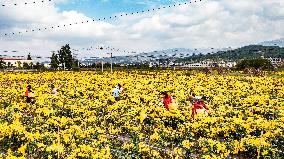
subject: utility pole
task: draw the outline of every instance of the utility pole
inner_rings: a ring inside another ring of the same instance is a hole
[[[104,64],[102,59],[102,74],[103,72],[103,64]]]
[[[102,74],[103,72],[103,58],[101,62],[102,64]],[[101,47],[100,50],[103,50],[103,47]]]
[[[112,53],[107,53],[110,54],[111,62],[111,75],[113,72],[113,63],[112,65],[113,61],[112,60],[113,56],[112,58]]]
[[[113,69],[112,56],[112,52],[111,54],[111,74],[113,73]]]

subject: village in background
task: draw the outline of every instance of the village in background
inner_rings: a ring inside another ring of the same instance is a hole
[[[104,69],[115,67],[140,68],[181,68],[185,69],[187,68],[191,69],[198,68],[237,68],[239,69],[252,68],[264,70],[282,69],[284,65],[284,48],[275,44],[271,44],[270,43],[262,45],[251,45],[242,47],[235,49],[230,48],[218,49],[211,48],[205,49],[171,49],[146,53],[139,53],[133,52],[129,55],[121,55],[117,52],[118,50],[101,47],[99,51],[103,52],[107,56],[99,57],[96,56],[92,57],[79,57],[80,50],[73,49],[67,44],[59,49],[60,50],[51,52],[52,57],[44,57],[26,53],[26,56],[18,56],[12,55],[17,53],[17,51],[0,53],[0,70],[5,71],[28,71],[51,70],[72,70],[97,68]]]

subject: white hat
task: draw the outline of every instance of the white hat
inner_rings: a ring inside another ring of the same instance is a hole
[[[194,100],[200,100],[202,98],[198,96],[196,96],[195,95]]]

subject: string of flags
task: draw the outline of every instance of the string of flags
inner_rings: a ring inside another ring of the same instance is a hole
[[[74,49],[70,49],[75,52],[84,51],[99,50],[105,50],[113,52],[117,52],[124,53],[133,54],[137,53],[136,51],[132,51],[116,48],[108,46],[94,46],[96,47],[91,46],[91,47],[86,48]],[[20,51],[10,51],[4,50],[6,51],[2,51],[4,53],[15,53]],[[8,55],[4,55],[0,54],[0,57],[8,57]],[[15,57],[25,57],[23,56],[12,56]],[[37,56],[37,58],[43,58],[43,57]],[[44,57],[46,58],[51,58],[49,57]],[[28,52],[30,51],[26,51],[24,52]],[[1,53],[1,50],[0,51]]]
[[[118,15],[107,17],[97,19],[98,22],[99,21],[101,21],[109,19],[115,19],[119,17],[135,15],[142,14],[148,12],[161,10],[162,9],[171,8],[175,7],[189,4],[196,3],[199,1],[201,2],[201,0],[196,0],[194,1],[193,1],[181,3],[165,6],[151,9],[134,12],[130,13],[126,13]],[[76,25],[89,23],[94,22],[96,21],[95,19],[91,19],[93,20],[89,20],[78,22],[72,23],[60,25],[46,27],[42,28],[32,29],[28,29],[23,31],[8,33],[4,33],[5,36],[11,35],[22,34],[31,32],[42,31],[50,29],[54,29],[59,28]]]
[[[9,51],[5,50],[2,52],[6,53],[9,52],[13,52],[14,53],[19,51]]]
[[[47,2],[51,2],[51,0],[43,0],[39,1],[28,2],[18,3],[13,3],[9,5],[5,4],[1,4],[1,7],[14,6],[22,5],[23,3],[23,5],[36,4]]]

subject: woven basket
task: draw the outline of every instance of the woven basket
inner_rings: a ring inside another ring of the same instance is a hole
[[[196,109],[197,114],[201,114],[208,115],[208,111],[205,109]]]
[[[171,103],[170,105],[169,103],[169,110],[176,110],[178,107],[179,106],[175,103]]]

